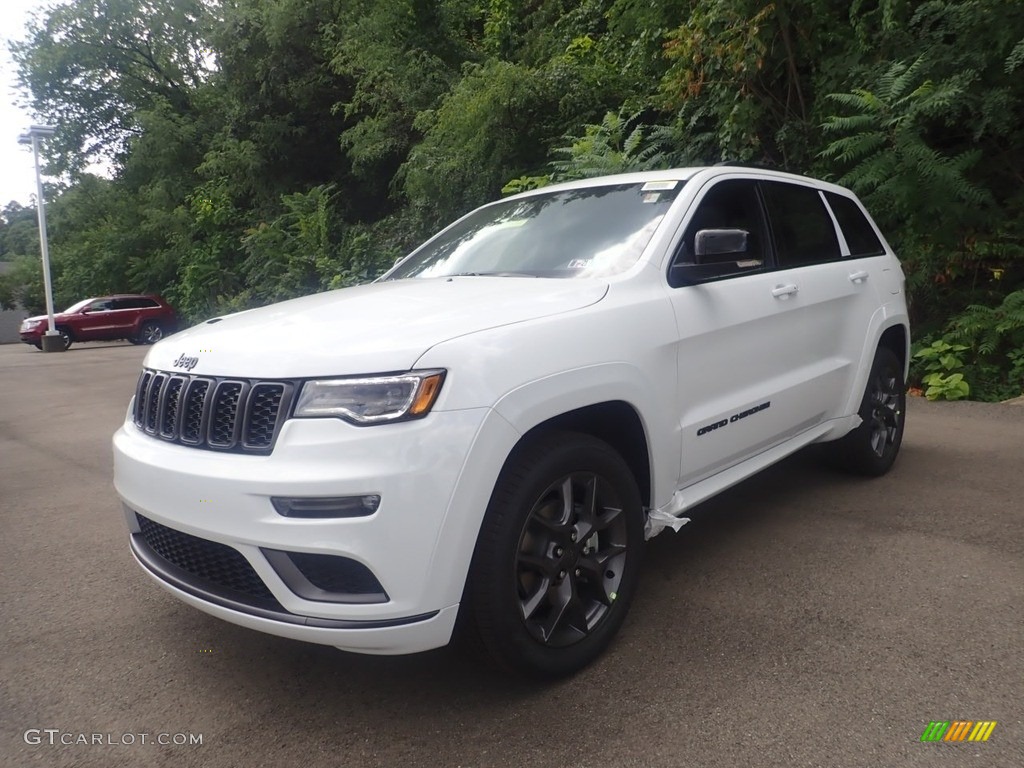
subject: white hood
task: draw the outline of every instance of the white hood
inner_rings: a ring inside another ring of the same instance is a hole
[[[469,276],[381,282],[309,296],[208,321],[163,340],[150,351],[144,364],[153,369],[209,375],[255,378],[291,378],[350,375],[407,370],[431,347],[446,340],[483,330],[579,309],[600,301],[607,292],[607,283],[591,280]]]

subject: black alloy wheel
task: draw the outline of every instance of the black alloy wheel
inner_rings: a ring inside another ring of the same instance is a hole
[[[861,424],[840,440],[827,445],[832,463],[840,468],[869,476],[879,476],[889,471],[899,452],[904,432],[906,408],[906,395],[902,364],[897,356],[888,348],[880,347],[877,351],[871,368],[859,411]]]
[[[480,644],[502,668],[546,679],[572,674],[593,661],[608,647],[625,618],[636,587],[645,546],[642,504],[637,484],[627,464],[611,446],[589,435],[569,432],[552,432],[527,438],[512,452],[497,482],[482,523],[467,582],[459,618],[460,634]]]
[[[535,640],[551,648],[564,647],[584,639],[606,618],[617,597],[629,545],[629,535],[623,503],[607,480],[592,472],[577,472],[555,481],[537,500],[528,516],[519,539],[516,561],[516,580],[519,605],[526,627]]]

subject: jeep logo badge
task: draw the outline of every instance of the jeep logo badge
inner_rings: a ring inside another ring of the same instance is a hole
[[[199,360],[198,357],[191,357],[181,354],[172,364],[171,366],[185,369],[186,371],[190,371],[197,365]]]

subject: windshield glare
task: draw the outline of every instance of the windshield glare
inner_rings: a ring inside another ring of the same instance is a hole
[[[459,275],[515,275],[558,278],[603,277],[620,273],[635,264],[683,185],[682,181],[627,184],[560,191],[497,203],[478,210],[445,232],[428,242],[386,277],[390,280],[415,277],[439,277]]]
[[[84,307],[92,301],[92,299],[84,299],[74,304],[70,307],[68,309],[64,310],[64,314],[69,314],[74,313],[78,311]]]

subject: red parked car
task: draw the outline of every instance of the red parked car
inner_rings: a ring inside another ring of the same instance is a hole
[[[66,350],[75,341],[89,341],[126,339],[136,344],[153,344],[177,329],[177,316],[173,308],[157,295],[119,294],[105,297],[86,299],[75,304],[63,312],[54,315],[56,330],[60,332]],[[46,314],[25,319],[20,326],[20,340],[39,349],[43,346],[41,340],[48,328],[48,320]]]

